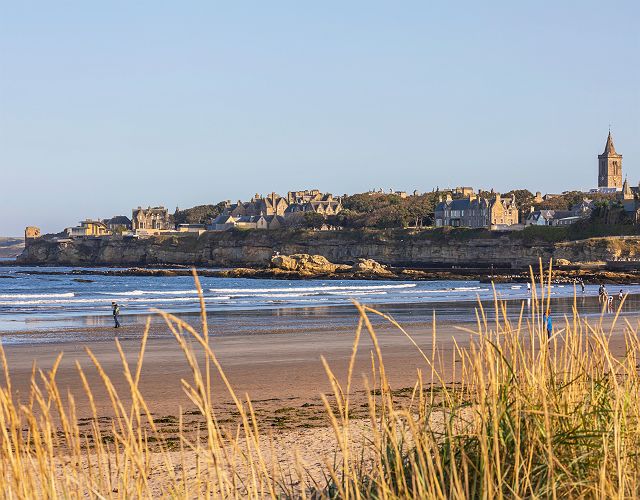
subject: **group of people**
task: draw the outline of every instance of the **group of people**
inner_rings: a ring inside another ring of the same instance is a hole
[[[614,296],[613,294],[609,294],[605,284],[601,284],[598,289],[598,293],[599,303],[606,304],[609,312],[613,312],[613,308]],[[620,289],[618,295],[618,299],[621,303],[624,297],[624,293],[622,289]]]
[[[614,301],[615,299],[614,294],[609,294],[605,284],[600,284],[598,291],[599,303],[606,305],[608,312],[613,313],[614,311]],[[543,316],[543,323],[549,339],[553,332],[553,323],[550,310],[548,310]],[[581,292],[585,294],[585,284],[583,278],[574,278],[574,286],[580,286]],[[618,302],[621,303],[624,298],[624,293],[623,289],[620,289],[617,295]],[[527,290],[531,295],[531,283],[526,283]]]

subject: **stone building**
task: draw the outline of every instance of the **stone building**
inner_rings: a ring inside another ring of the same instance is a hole
[[[288,205],[287,200],[273,191],[271,194],[265,197],[257,194],[248,202],[243,202],[239,200],[234,204],[227,202],[224,213],[235,217],[240,216],[258,216],[262,215],[269,216],[274,215],[283,216]]]
[[[25,241],[25,245],[29,244],[35,240],[41,237],[41,232],[39,227],[33,226],[26,226],[24,235]]]
[[[144,208],[140,207],[132,210],[132,217],[131,221],[133,230],[137,232],[156,232],[160,231],[173,230],[174,227],[167,209],[161,206],[157,207],[152,207]]]
[[[509,226],[519,224],[519,214],[514,195],[510,198],[502,198],[497,192],[493,199],[489,201],[489,226]]]
[[[598,173],[598,188],[613,188],[618,189],[622,188],[622,155],[617,153],[615,149],[612,137],[610,130],[609,132],[604,151],[601,155],[598,155],[598,162],[599,166]]]
[[[289,191],[286,198],[274,193],[264,197],[257,194],[248,202],[239,201],[233,204],[228,201],[221,215],[235,217],[289,217],[303,214],[307,212],[315,212],[326,216],[338,214],[343,208],[340,198],[334,198],[332,194],[325,193],[315,190]],[[225,221],[219,224],[227,224]],[[238,227],[237,223],[234,227]]]
[[[467,186],[459,186],[461,187],[456,187],[453,191],[455,195],[457,195],[461,197],[471,197],[473,196],[475,192],[473,187]]]
[[[293,191],[288,192],[287,197],[287,202],[289,205],[294,204],[301,204],[312,201],[317,201],[323,199],[323,194],[317,189],[311,189],[313,190]]]
[[[507,227],[519,224],[519,215],[514,195],[510,198],[503,198],[497,193],[490,199],[478,196],[459,199],[454,199],[449,195],[437,204],[435,210],[435,226],[440,227],[453,227],[486,228]]]
[[[325,216],[336,215],[343,209],[342,204],[340,199],[334,199],[331,194],[327,194],[318,199],[305,202],[291,203],[285,211],[284,216],[289,217],[294,216],[308,212],[313,212],[321,214]]]
[[[622,189],[617,195],[617,199],[622,205],[629,218],[636,224],[640,224],[640,185],[631,187],[625,178]]]

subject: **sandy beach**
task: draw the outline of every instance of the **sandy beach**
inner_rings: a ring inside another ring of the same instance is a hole
[[[275,330],[271,333],[218,335],[212,330],[210,342],[226,374],[238,395],[247,394],[257,407],[267,412],[283,407],[298,407],[319,402],[320,393],[328,393],[331,389],[321,358],[325,358],[340,380],[346,376],[358,315],[354,307],[351,313],[342,312],[342,323],[328,327],[317,321],[307,323],[305,328],[299,331]],[[78,361],[95,392],[94,397],[99,412],[106,417],[110,414],[111,404],[95,367],[85,350],[90,349],[113,382],[121,397],[127,401],[128,387],[123,375],[122,363],[114,342],[115,330],[109,327],[83,327],[82,339],[74,328],[69,335],[74,340],[67,342],[40,342],[4,345],[15,395],[24,401],[29,395],[31,373],[34,365],[45,372],[51,369],[58,355],[63,353],[56,377],[60,392],[74,394],[78,417],[87,417],[89,411],[76,366]],[[153,412],[158,415],[175,415],[195,408],[182,389],[181,379],[192,380],[192,374],[184,355],[163,320],[156,315],[152,317],[140,384],[141,390]],[[394,390],[412,387],[416,381],[417,370],[428,371],[428,366],[416,348],[399,330],[378,317],[374,319],[388,377]],[[474,322],[456,322],[449,319],[443,322],[437,321],[437,347],[443,358],[442,372],[451,377],[455,368],[450,360],[455,346],[466,348],[472,335],[466,330],[478,330]],[[368,334],[363,330],[354,370],[354,391],[364,394],[365,378],[371,386],[371,356],[373,345]],[[133,367],[138,356],[143,328],[138,321],[118,331],[121,344],[128,361]],[[426,317],[403,326],[424,352],[430,352],[433,340],[431,320]],[[223,414],[231,411],[232,400],[219,377],[215,377],[213,386],[214,404]],[[626,321],[636,325],[638,318],[629,310],[618,322],[611,340],[613,349],[624,349],[622,329]],[[556,329],[563,328],[562,311],[556,315]],[[198,329],[199,318],[189,315],[189,322]],[[593,315],[584,319],[594,325],[600,318]],[[605,315],[602,320],[606,326],[614,315]],[[513,303],[510,310],[516,318],[519,310]],[[559,301],[551,304],[561,311]],[[592,312],[594,305],[590,304],[584,308]],[[200,352],[200,347],[194,345],[195,352]]]
[[[325,358],[340,379],[346,374],[354,337],[353,333],[342,331],[332,333],[307,331],[302,333],[289,333],[212,337],[211,344],[238,396],[247,393],[256,406],[275,409],[279,406],[298,406],[318,401],[320,393],[331,391],[321,357]],[[80,363],[92,387],[102,387],[98,374],[85,349],[90,349],[126,400],[128,388],[123,376],[122,363],[114,342],[94,339],[82,342],[32,344],[6,346],[5,351],[15,392],[21,399],[28,398],[33,363],[46,372],[52,367],[59,353],[64,353],[56,377],[62,393],[69,391],[74,395],[79,416],[87,416],[89,412],[76,367],[76,360]],[[194,409],[181,387],[181,379],[192,380],[192,373],[175,339],[169,337],[168,329],[155,322],[152,330],[156,336],[149,340],[145,354],[140,387],[154,414],[176,415],[180,406],[186,411]],[[417,369],[427,370],[427,366],[417,350],[400,331],[388,327],[376,329],[389,377],[394,387],[412,386],[415,382]],[[373,346],[370,337],[363,331],[355,367],[355,391],[364,391],[363,377],[371,374],[370,356]],[[454,338],[464,346],[469,336],[457,328],[470,325],[448,325],[439,329],[442,340],[438,342],[445,351],[452,349]],[[430,351],[432,338],[430,329],[423,325],[408,330],[423,349]],[[222,412],[232,400],[218,376],[213,385],[214,399]],[[137,338],[120,342],[130,363],[134,364],[141,346]],[[101,390],[96,393],[96,404],[104,416],[109,414],[111,404],[105,391]],[[92,332],[96,335],[113,335],[113,329],[102,328]]]
[[[237,396],[251,401],[259,430],[259,446],[265,451],[264,462],[275,477],[286,477],[293,464],[303,464],[305,477],[322,485],[328,466],[340,458],[336,437],[321,395],[326,393],[332,412],[336,411],[330,382],[322,362],[325,358],[341,385],[345,382],[358,319],[355,307],[349,312],[341,308],[339,324],[324,324],[316,314],[298,330],[263,327],[258,333],[222,334],[211,328],[210,344]],[[72,394],[79,433],[87,438],[87,448],[94,444],[95,425],[99,426],[102,443],[117,442],[118,426],[110,397],[87,351],[91,351],[113,384],[125,409],[131,401],[130,391],[115,341],[115,329],[105,326],[84,327],[42,335],[39,341],[11,343],[4,348],[10,373],[14,398],[22,402],[29,401],[33,366],[46,376],[62,353],[56,376],[57,388],[68,405]],[[193,382],[193,374],[182,350],[164,322],[157,315],[150,318],[150,327],[139,386],[159,434],[152,432],[146,417],[142,417],[141,427],[152,436],[159,435],[169,454],[158,453],[157,437],[151,442],[149,475],[155,495],[161,495],[170,480],[164,460],[169,456],[174,468],[183,472],[187,482],[198,476],[199,464],[206,458],[207,426],[204,418],[184,390],[182,381]],[[429,385],[430,368],[418,350],[402,332],[377,317],[375,329],[395,407],[401,409],[410,407],[419,369]],[[353,383],[350,395],[350,429],[353,445],[367,454],[372,437],[369,398],[377,386],[372,371],[373,341],[364,329],[355,359]],[[447,383],[457,381],[460,363],[454,351],[468,348],[478,328],[466,311],[467,321],[453,321],[451,315],[436,325],[436,345],[441,361],[437,370]],[[594,315],[598,299],[586,298],[578,308],[588,314],[582,319],[584,332],[601,321],[605,331],[611,329],[610,348],[616,356],[625,353],[624,331],[627,324],[638,325],[638,315],[630,308],[613,324],[614,314]],[[228,440],[238,432],[241,420],[237,407],[218,374],[212,369],[212,406],[222,433]],[[118,332],[119,341],[133,372],[139,352],[142,330],[139,317],[127,323]],[[433,326],[426,315],[408,322],[405,330],[428,356],[433,346]],[[556,333],[561,343],[565,317],[570,318],[570,302],[552,299]],[[92,390],[97,417],[95,421],[75,363],[80,365]],[[180,449],[185,439],[205,444],[204,451]],[[520,308],[516,301],[510,304],[512,320],[517,318]],[[187,322],[199,330],[197,316],[186,315]],[[528,316],[524,316],[521,334],[526,341]],[[200,347],[185,335],[195,352],[201,353]],[[242,476],[246,471],[246,463],[234,472]],[[87,458],[80,464],[85,473],[89,472]],[[238,446],[244,446],[245,441],[240,432]],[[51,422],[59,421],[54,407]],[[491,328],[493,312],[487,311]],[[29,334],[17,332],[8,338]],[[474,305],[468,304],[462,307],[474,309]],[[200,355],[199,366],[205,367]],[[59,341],[66,336],[72,341]],[[117,473],[111,480],[117,482]]]

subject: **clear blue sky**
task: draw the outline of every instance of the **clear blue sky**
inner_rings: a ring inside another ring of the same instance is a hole
[[[334,193],[361,192],[376,187],[426,191],[438,186],[468,185],[503,190],[519,187],[550,192],[596,185],[597,154],[603,150],[609,122],[631,183],[640,181],[640,5],[637,1],[369,2],[269,2],[75,1],[2,1],[0,10],[0,235],[19,235],[28,223],[57,231],[84,218],[129,214],[132,206],[164,204],[169,210],[228,199],[249,198],[253,193],[317,187]]]

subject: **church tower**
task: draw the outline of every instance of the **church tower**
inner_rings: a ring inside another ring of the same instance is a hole
[[[598,179],[598,187],[615,188],[622,188],[622,155],[616,153],[612,137],[610,130],[609,132],[604,151],[601,155],[598,155],[599,166]]]

